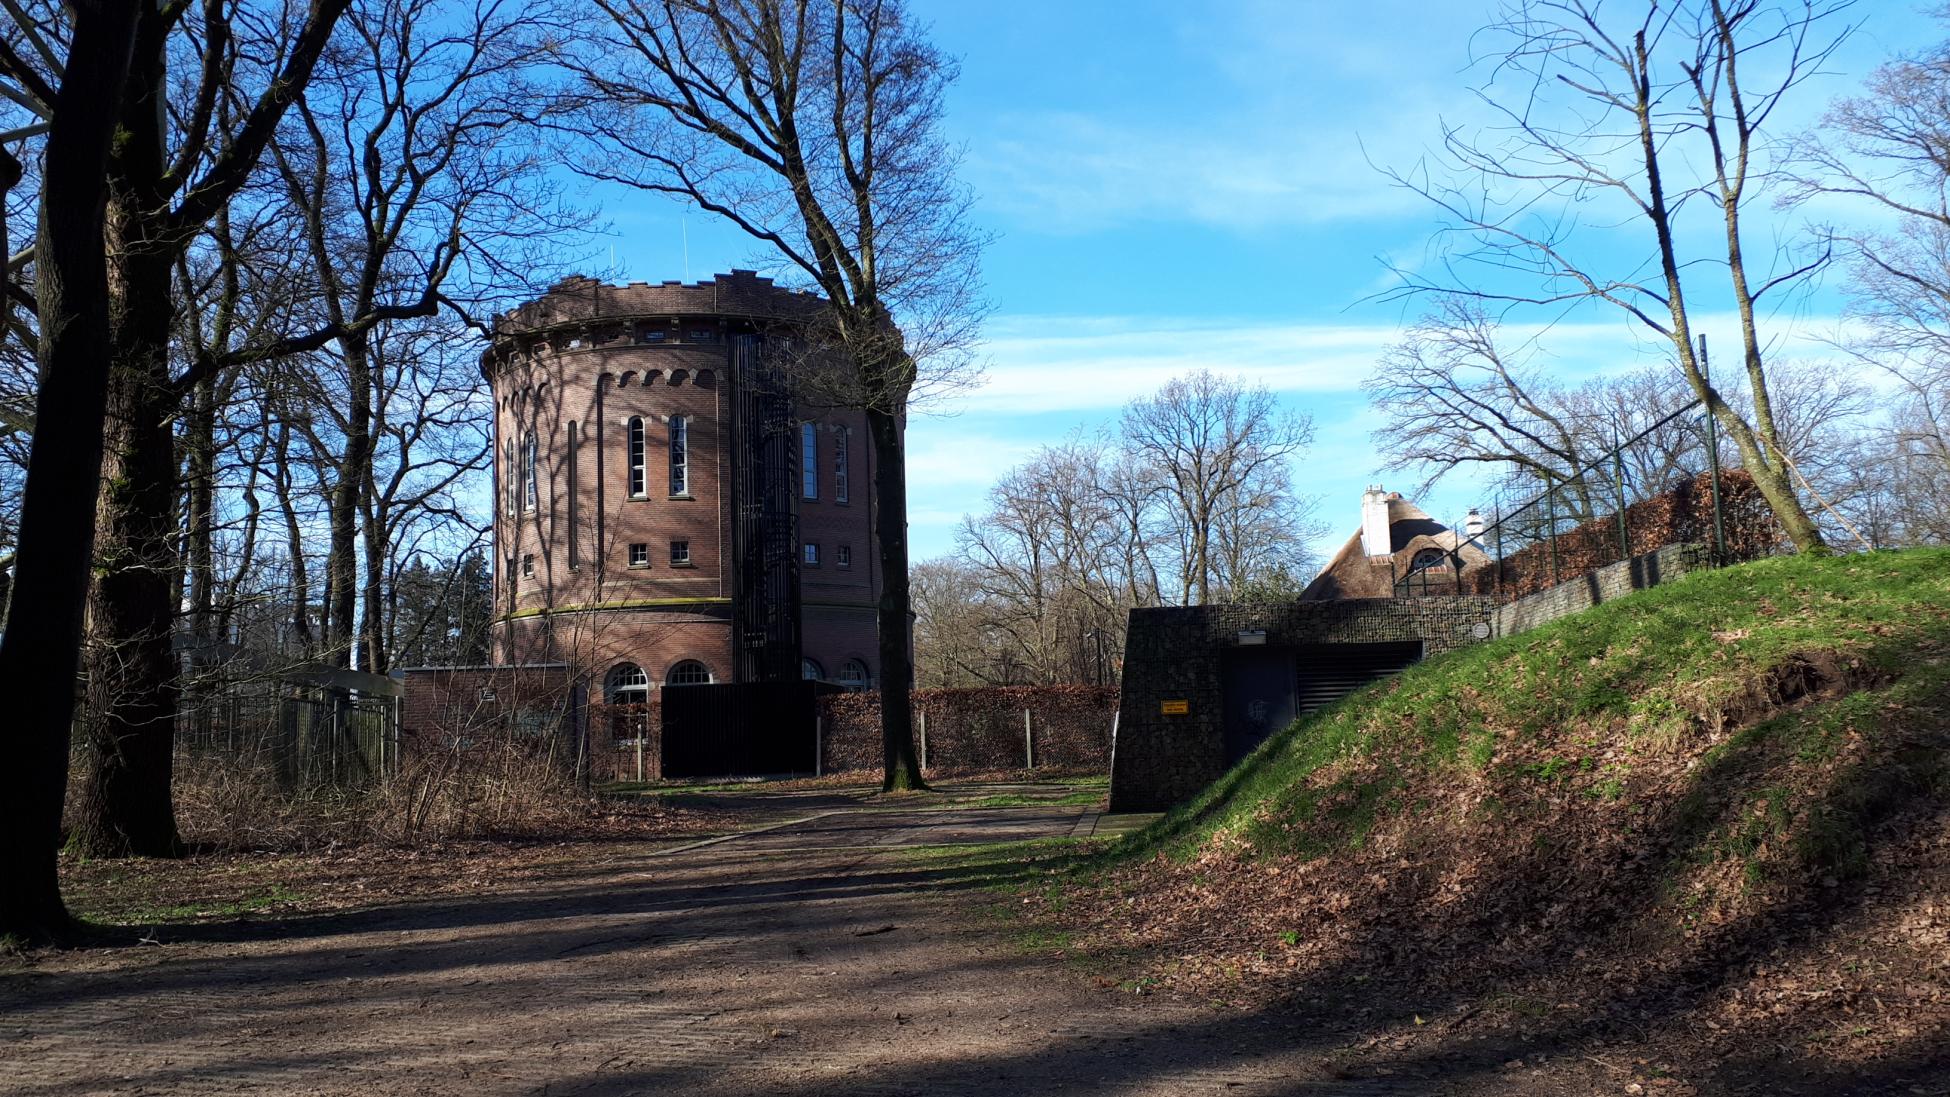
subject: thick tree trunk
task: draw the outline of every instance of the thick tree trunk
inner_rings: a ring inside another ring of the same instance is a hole
[[[0,822],[8,839],[0,844],[0,936],[31,942],[62,938],[73,929],[60,895],[56,863],[94,532],[109,360],[107,275],[104,250],[105,178],[109,146],[129,68],[137,5],[79,0],[70,4],[72,36],[43,163],[43,191],[36,253],[40,383],[36,402],[37,422],[60,426],[34,433],[22,503],[14,598],[0,647],[0,693],[7,697],[9,764],[0,768]]]
[[[177,605],[175,544],[178,470],[172,426],[181,399],[171,384],[168,355],[174,318],[173,279],[176,245],[167,237],[166,152],[162,127],[168,23],[150,12],[140,25],[120,131],[109,166],[110,337],[112,353],[96,551],[97,578],[90,607],[86,768],[77,794],[74,845],[94,856],[171,856],[182,852],[174,821],[171,787],[179,668],[172,642]]]
[[[94,856],[173,856],[183,851],[174,820],[171,790],[179,666],[173,644],[176,609],[176,455],[171,423],[179,401],[171,386],[165,354],[171,320],[171,264],[140,237],[139,214],[125,206],[123,215],[111,219],[120,253],[111,332],[115,346],[106,429],[108,447],[100,496],[96,584],[89,609],[87,766],[78,795],[73,844]]]
[[[904,454],[901,424],[896,416],[870,408],[866,413],[875,456],[876,543],[883,585],[878,604],[880,691],[884,764],[883,790],[925,789],[915,744],[911,695],[913,671],[911,642],[912,628]]]

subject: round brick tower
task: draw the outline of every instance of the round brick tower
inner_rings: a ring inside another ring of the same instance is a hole
[[[805,675],[864,687],[878,674],[874,609],[880,586],[872,540],[871,457],[863,414],[847,410],[802,409],[791,399],[791,346],[820,302],[743,270],[707,282],[612,285],[570,278],[539,299],[498,318],[483,368],[495,398],[494,565],[497,664],[566,663],[607,701],[635,701],[661,684],[774,680]]]

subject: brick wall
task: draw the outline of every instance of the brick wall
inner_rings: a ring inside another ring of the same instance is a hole
[[[1641,589],[1672,581],[1687,572],[1711,565],[1710,547],[1697,544],[1673,544],[1592,571],[1574,579],[1499,607],[1495,612],[1496,635],[1513,635]]]
[[[574,737],[582,703],[582,690],[567,667],[560,665],[413,668],[405,670],[400,714],[403,749],[408,755],[416,751],[440,750],[498,734]]]
[[[1238,646],[1241,630],[1263,631],[1268,649],[1327,644],[1421,641],[1426,656],[1453,649],[1490,635],[1493,601],[1476,595],[1402,599],[1358,599],[1266,605],[1226,605],[1133,610],[1130,617],[1112,773],[1111,811],[1158,811],[1191,797],[1226,771],[1221,664],[1225,650]],[[1186,701],[1185,715],[1164,715],[1161,705],[1166,701]]]
[[[1027,768],[1032,745],[1035,768],[1067,771],[1105,772],[1109,766],[1111,725],[1117,702],[1116,690],[1107,687],[1059,686],[916,690],[912,693],[918,724],[925,715],[926,771],[941,774]],[[875,692],[831,694],[818,701],[822,722],[822,768],[827,772],[880,771],[883,766],[879,698]],[[1025,743],[1025,712],[1030,741]]]

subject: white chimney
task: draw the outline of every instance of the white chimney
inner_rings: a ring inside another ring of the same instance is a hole
[[[1387,496],[1380,485],[1371,485],[1364,494],[1362,502],[1362,539],[1365,555],[1369,557],[1387,556],[1392,555],[1392,544]]]
[[[1470,542],[1474,542],[1481,538],[1487,525],[1477,509],[1472,507],[1468,512],[1465,519],[1465,527],[1466,539]]]

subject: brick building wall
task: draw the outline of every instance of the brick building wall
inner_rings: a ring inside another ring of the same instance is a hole
[[[1222,661],[1226,650],[1240,646],[1240,632],[1264,632],[1264,647],[1276,649],[1317,645],[1420,641],[1425,656],[1463,646],[1490,635],[1494,602],[1481,596],[1449,596],[1406,599],[1363,599],[1275,604],[1136,609],[1130,614],[1113,759],[1110,810],[1119,812],[1163,810],[1194,795],[1229,769],[1224,737]],[[1184,715],[1164,715],[1165,701],[1186,702]]]
[[[504,662],[567,662],[599,686],[610,670],[625,662],[642,667],[654,687],[685,659],[703,663],[714,681],[733,681],[734,603],[732,470],[733,340],[740,335],[787,336],[820,306],[817,298],[784,290],[750,272],[736,271],[705,283],[613,286],[575,277],[498,320],[494,345],[483,360],[495,396],[495,659]],[[796,490],[803,654],[834,679],[853,661],[872,679],[879,663],[872,610],[881,583],[872,547],[871,456],[863,413],[810,407],[801,414],[816,427],[812,491]],[[687,439],[684,484],[673,485],[671,440],[679,416]],[[641,473],[632,475],[632,422],[641,424]]]

